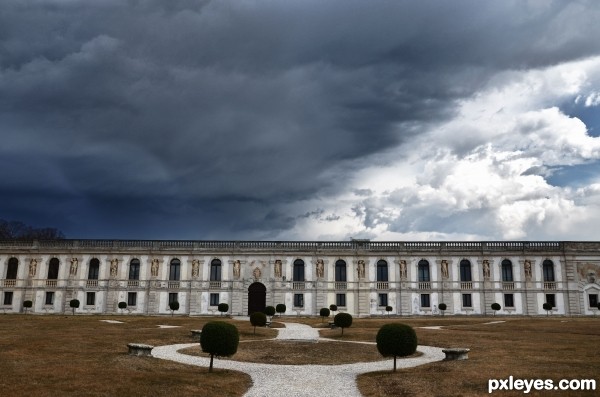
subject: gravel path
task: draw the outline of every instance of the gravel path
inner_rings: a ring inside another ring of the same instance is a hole
[[[247,373],[252,377],[253,385],[244,396],[249,397],[262,397],[274,395],[284,395],[288,397],[311,397],[317,395],[347,397],[357,397],[361,396],[356,385],[356,376],[362,373],[383,370],[390,370],[394,367],[392,360],[373,362],[338,365],[280,365],[240,362],[215,359],[213,367],[235,370]],[[198,345],[197,343],[162,346],[156,347],[152,350],[152,355],[157,358],[175,361],[186,364],[207,367],[210,361],[209,357],[200,357],[181,354],[178,350]],[[304,324],[286,323],[286,329],[279,329],[279,335],[277,339],[310,341],[314,342],[318,340],[318,331]],[[424,354],[416,358],[401,359],[397,361],[398,368],[412,367],[444,359],[444,354],[440,348],[419,345],[418,350]]]

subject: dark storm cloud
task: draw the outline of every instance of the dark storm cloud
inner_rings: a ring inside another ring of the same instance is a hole
[[[250,231],[281,230],[294,226],[296,214],[284,214],[278,205],[306,199],[341,186],[360,160],[411,140],[423,124],[451,118],[457,100],[470,96],[497,70],[547,65],[599,53],[598,9],[593,2],[414,2],[304,1],[300,2],[174,1],[105,1],[92,4],[84,1],[4,1],[0,6],[0,130],[3,140],[0,157],[2,184],[9,197],[0,208],[1,217],[36,223],[36,218],[63,229],[71,236],[228,238],[234,236],[253,238]],[[330,169],[344,169],[332,178]]]

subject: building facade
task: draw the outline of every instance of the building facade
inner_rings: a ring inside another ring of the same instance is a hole
[[[0,309],[7,313],[23,312],[25,301],[31,301],[33,313],[69,313],[71,299],[81,302],[75,313],[90,314],[120,313],[119,302],[126,302],[128,313],[145,315],[170,314],[169,303],[177,300],[180,306],[177,314],[198,315],[216,314],[218,303],[228,303],[231,315],[243,315],[282,303],[286,305],[288,315],[318,315],[321,308],[336,304],[338,310],[362,317],[385,314],[408,315],[438,315],[440,302],[446,305],[445,314],[492,314],[491,303],[499,303],[503,315],[547,315],[542,304],[551,303],[553,313],[563,315],[591,315],[596,313],[600,289],[600,242],[378,242],[366,240],[353,240],[344,242],[258,241],[188,241],[86,240],[24,241],[0,241]]]

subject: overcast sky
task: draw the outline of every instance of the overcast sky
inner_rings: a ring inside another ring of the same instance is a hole
[[[22,221],[36,227],[58,227],[70,238],[159,239],[344,240],[352,237],[379,240],[600,240],[600,2],[595,0],[411,1],[270,1],[2,0],[0,10],[0,218]]]

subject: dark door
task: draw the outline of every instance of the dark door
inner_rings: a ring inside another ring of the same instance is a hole
[[[266,304],[266,287],[262,283],[256,282],[249,286],[248,293],[248,315],[249,315],[255,312],[261,312],[265,310]]]

